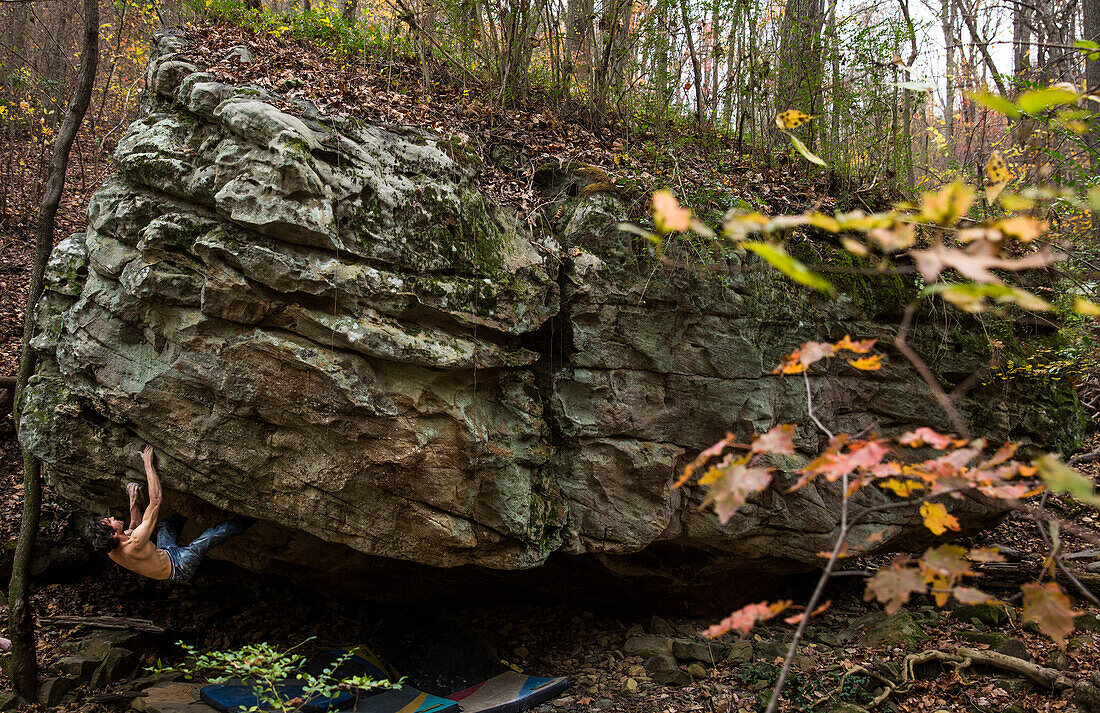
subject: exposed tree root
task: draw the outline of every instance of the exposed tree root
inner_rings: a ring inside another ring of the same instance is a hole
[[[873,709],[885,702],[893,693],[906,691],[917,678],[915,667],[923,663],[936,662],[950,665],[957,671],[976,665],[986,665],[1013,673],[1028,679],[1042,687],[1055,692],[1072,690],[1077,703],[1085,713],[1100,713],[1100,672],[1094,672],[1089,679],[1077,678],[1057,670],[993,651],[982,651],[966,647],[956,647],[953,651],[930,650],[908,655],[902,664],[902,680],[896,683],[875,671],[860,665],[850,666],[842,676],[836,692],[840,691],[846,678],[853,675],[867,675],[882,684],[884,690],[864,707]],[[825,697],[810,706],[815,707],[830,697]]]

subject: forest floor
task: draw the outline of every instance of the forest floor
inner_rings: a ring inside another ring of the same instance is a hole
[[[695,634],[714,622],[687,612],[591,611],[570,604],[545,605],[520,600],[503,607],[438,603],[439,612],[474,631],[503,659],[534,675],[569,676],[572,688],[541,711],[614,711],[646,713],[755,711],[768,690],[793,627],[782,622],[761,626],[746,638],[751,654],[682,669],[692,680],[684,685],[657,684],[627,643],[642,633],[701,641]],[[658,167],[630,157],[630,147],[646,140],[605,126],[593,129],[565,122],[537,104],[507,114],[463,102],[461,91],[430,95],[415,90],[395,91],[392,74],[381,77],[351,68],[322,74],[315,51],[265,38],[245,38],[233,29],[205,29],[200,51],[212,53],[247,41],[262,61],[218,68],[233,79],[283,87],[293,78],[311,88],[310,98],[325,111],[343,111],[392,124],[414,124],[466,136],[486,156],[498,145],[510,146],[525,157],[515,174],[487,178],[486,190],[522,210],[535,211],[539,201],[526,180],[542,160],[575,160],[599,166],[641,193],[660,182]],[[40,617],[110,615],[151,620],[171,633],[162,647],[148,650],[142,664],[169,655],[176,637],[204,649],[228,648],[261,641],[290,647],[315,636],[308,646],[321,650],[357,643],[378,608],[293,587],[210,560],[193,583],[173,588],[143,580],[102,560],[67,572],[50,569],[35,589],[34,604]],[[895,681],[907,654],[932,649],[949,651],[958,646],[1010,649],[1023,658],[1082,677],[1100,668],[1100,610],[1079,605],[1094,616],[1078,620],[1093,629],[1074,633],[1065,652],[1014,616],[961,616],[937,610],[921,596],[896,617],[882,617],[880,605],[863,602],[863,579],[853,576],[835,579],[825,594],[833,605],[814,621],[782,709],[786,711],[844,711],[843,704],[866,705],[884,689],[874,677],[844,674],[861,665]],[[920,668],[917,680],[884,698],[881,711],[976,713],[1080,710],[1069,692],[1050,692],[992,667],[957,669],[933,664]],[[34,234],[31,210],[0,221],[0,375],[15,374]],[[1043,542],[1033,524],[1021,514],[1011,514],[999,527],[979,537],[975,544],[1004,546],[1017,567],[1011,575],[983,577],[982,588],[1009,600],[1022,575],[1039,572]],[[20,455],[10,415],[0,415],[0,547],[9,552],[16,536],[22,500]],[[796,185],[780,172],[750,170],[738,164],[756,198],[777,211],[802,210],[815,200],[828,205],[822,186]],[[39,621],[40,663],[49,674],[75,630]],[[43,527],[54,540],[73,530],[77,515],[46,488]],[[1071,532],[1063,532],[1063,551],[1081,556],[1067,561],[1072,573],[1089,580],[1088,564],[1100,561],[1099,548]],[[80,229],[92,185],[68,193],[59,218],[58,238]],[[113,702],[93,702],[106,691],[79,690],[78,701],[55,709],[90,713],[128,710],[125,695]],[[1084,532],[1097,532],[1097,513],[1054,497],[1049,505]],[[1096,480],[1100,466],[1091,463],[1082,468]],[[111,685],[106,692],[132,689],[126,681]],[[411,68],[396,71],[416,86]],[[805,580],[792,596],[805,596]],[[857,570],[866,563],[856,562],[845,569]]]

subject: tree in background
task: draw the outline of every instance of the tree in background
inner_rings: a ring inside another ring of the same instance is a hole
[[[16,384],[13,414],[17,423],[20,415],[21,397],[36,364],[36,355],[29,342],[34,331],[34,309],[42,293],[45,267],[54,242],[56,216],[64,187],[70,152],[91,101],[99,59],[99,0],[84,0],[84,27],[80,69],[75,90],[59,127],[40,205],[33,264],[27,303],[19,371]],[[16,692],[28,701],[36,700],[38,691],[36,649],[29,586],[29,568],[38,528],[41,503],[41,462],[28,451],[24,453],[24,498],[20,534],[14,557],[9,590],[9,637],[12,643],[12,678]]]

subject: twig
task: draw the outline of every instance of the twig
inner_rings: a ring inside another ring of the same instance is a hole
[[[929,387],[941,408],[951,420],[958,433],[965,438],[970,439],[970,433],[965,421],[952,402],[950,397],[942,388],[929,368],[917,353],[906,343],[906,338],[914,317],[919,300],[915,300],[908,305],[902,322],[894,339],[894,345],[916,369]]]

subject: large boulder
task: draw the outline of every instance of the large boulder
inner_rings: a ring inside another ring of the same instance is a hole
[[[247,536],[213,552],[256,570],[337,578],[350,590],[373,597],[406,578],[399,564],[525,570],[550,562],[555,572],[598,570],[668,591],[743,573],[787,573],[815,568],[839,528],[838,488],[826,485],[786,493],[794,470],[825,442],[807,416],[804,382],[770,373],[781,357],[807,339],[889,337],[910,287],[896,277],[864,285],[835,301],[817,297],[756,264],[743,271],[673,269],[656,262],[649,248],[617,229],[625,208],[613,195],[585,190],[585,177],[555,168],[536,177],[549,193],[547,219],[532,226],[483,198],[476,185],[480,163],[459,142],[418,130],[385,128],[328,116],[252,87],[229,86],[202,70],[181,36],[163,35],[149,68],[143,116],[131,126],[115,152],[119,175],[92,197],[86,232],[65,240],[53,253],[34,340],[43,364],[28,387],[20,440],[48,464],[48,479],[62,496],[92,511],[120,505],[123,480],[141,479],[139,447],[153,443],[171,507],[210,522],[230,511],[262,520]],[[800,454],[780,461],[776,484],[722,526],[694,488],[669,488],[687,460],[731,430],[745,437],[794,420]],[[817,415],[838,430],[894,432],[920,423],[948,427],[926,387],[899,358],[881,372],[866,376],[836,366],[809,379]],[[1072,401],[1055,388],[1027,409],[1002,385],[963,404],[991,436],[1052,442],[1077,436]],[[961,379],[991,359],[988,344],[971,345],[968,328],[925,321],[913,339],[944,379]],[[873,530],[885,531],[875,549],[912,546],[926,535],[915,513],[892,509],[866,521],[854,534],[854,544],[865,547]],[[993,521],[999,511],[987,502],[964,498],[949,505],[972,528]],[[881,502],[888,496],[868,488],[856,495],[856,507]],[[761,580],[753,577],[726,594],[746,597]]]

